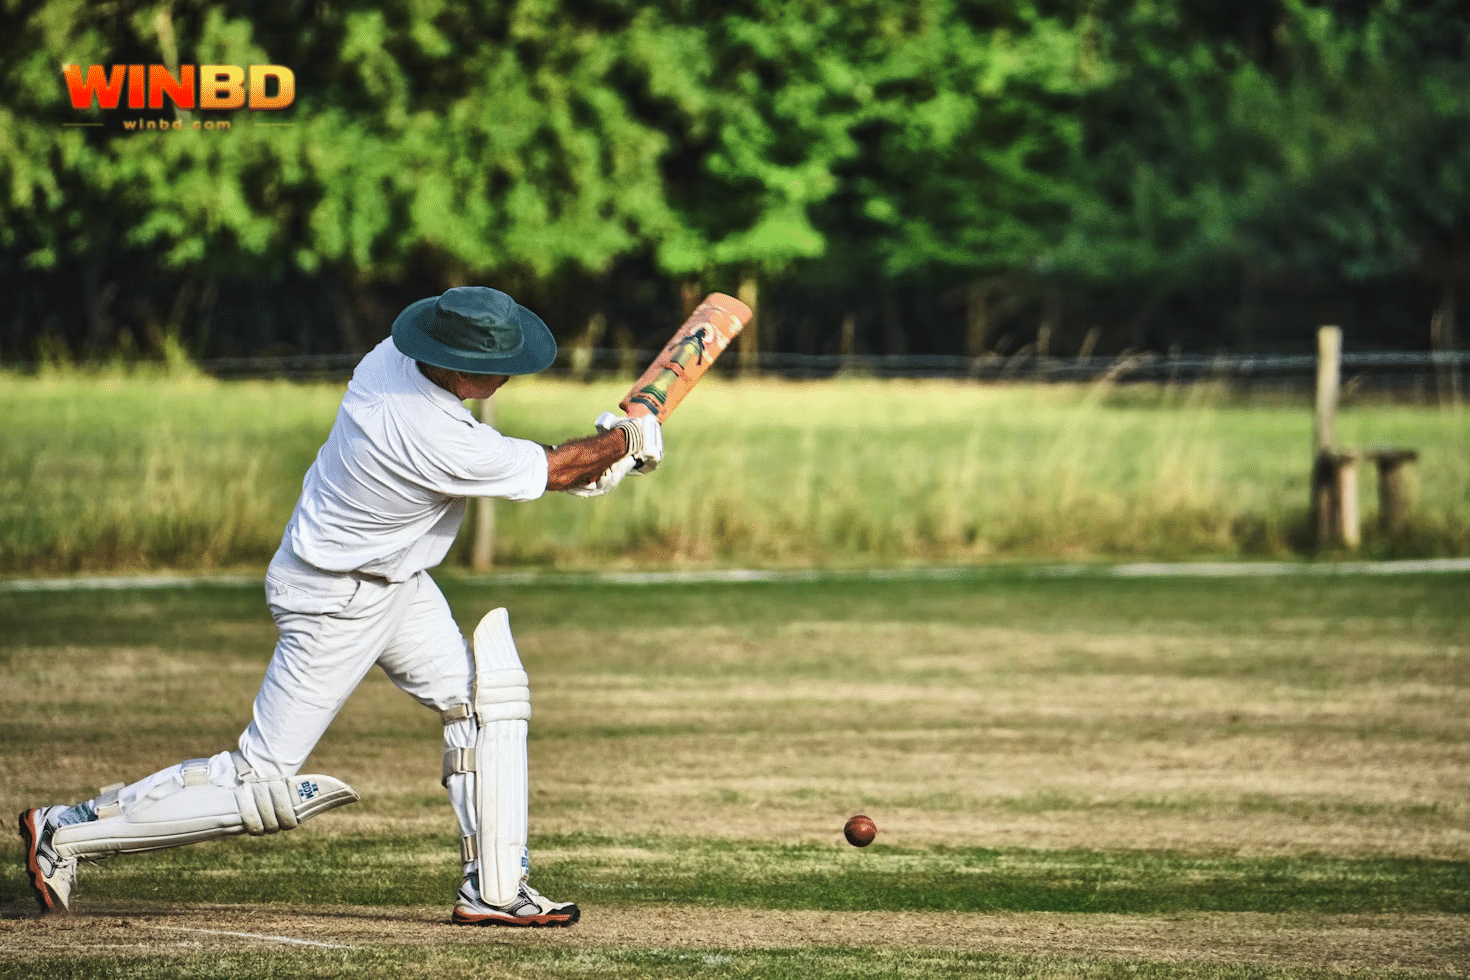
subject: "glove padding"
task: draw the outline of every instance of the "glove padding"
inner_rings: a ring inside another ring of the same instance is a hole
[[[653,471],[662,460],[663,452],[661,426],[655,415],[619,416],[611,412],[603,412],[595,422],[595,428],[600,432],[623,429],[626,435],[629,449],[627,454],[634,460],[633,475],[644,475]]]
[[[607,493],[614,489],[629,472],[633,470],[635,462],[632,456],[624,456],[607,469],[596,481],[582,486],[569,488],[563,492],[573,496],[584,497],[596,497]]]

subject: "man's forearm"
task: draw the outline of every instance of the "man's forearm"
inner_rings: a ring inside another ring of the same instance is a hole
[[[620,428],[573,440],[547,449],[548,470],[547,491],[560,491],[592,482],[628,452],[627,437]]]

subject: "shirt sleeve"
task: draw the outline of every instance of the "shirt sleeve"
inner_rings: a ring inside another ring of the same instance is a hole
[[[548,462],[544,447],[533,441],[503,435],[491,426],[477,423],[460,426],[455,438],[448,440],[440,455],[439,484],[434,489],[451,496],[480,497],[500,497],[520,501],[535,500],[545,493],[548,474]]]

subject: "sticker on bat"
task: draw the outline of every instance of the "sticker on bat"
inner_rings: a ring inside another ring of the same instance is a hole
[[[671,347],[671,354],[663,369],[655,379],[638,390],[628,401],[642,404],[654,414],[658,414],[667,400],[671,386],[678,380],[684,378],[686,368],[691,364],[703,364],[709,327],[702,326],[677,340]]]

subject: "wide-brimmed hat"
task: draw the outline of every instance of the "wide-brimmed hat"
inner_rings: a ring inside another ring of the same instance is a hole
[[[516,303],[508,294],[492,288],[475,286],[451,288],[439,296],[420,300],[406,307],[393,322],[391,334],[395,346],[409,358],[441,368],[475,374],[525,375],[538,372],[553,364],[558,349],[555,340],[547,325],[534,313]]]

